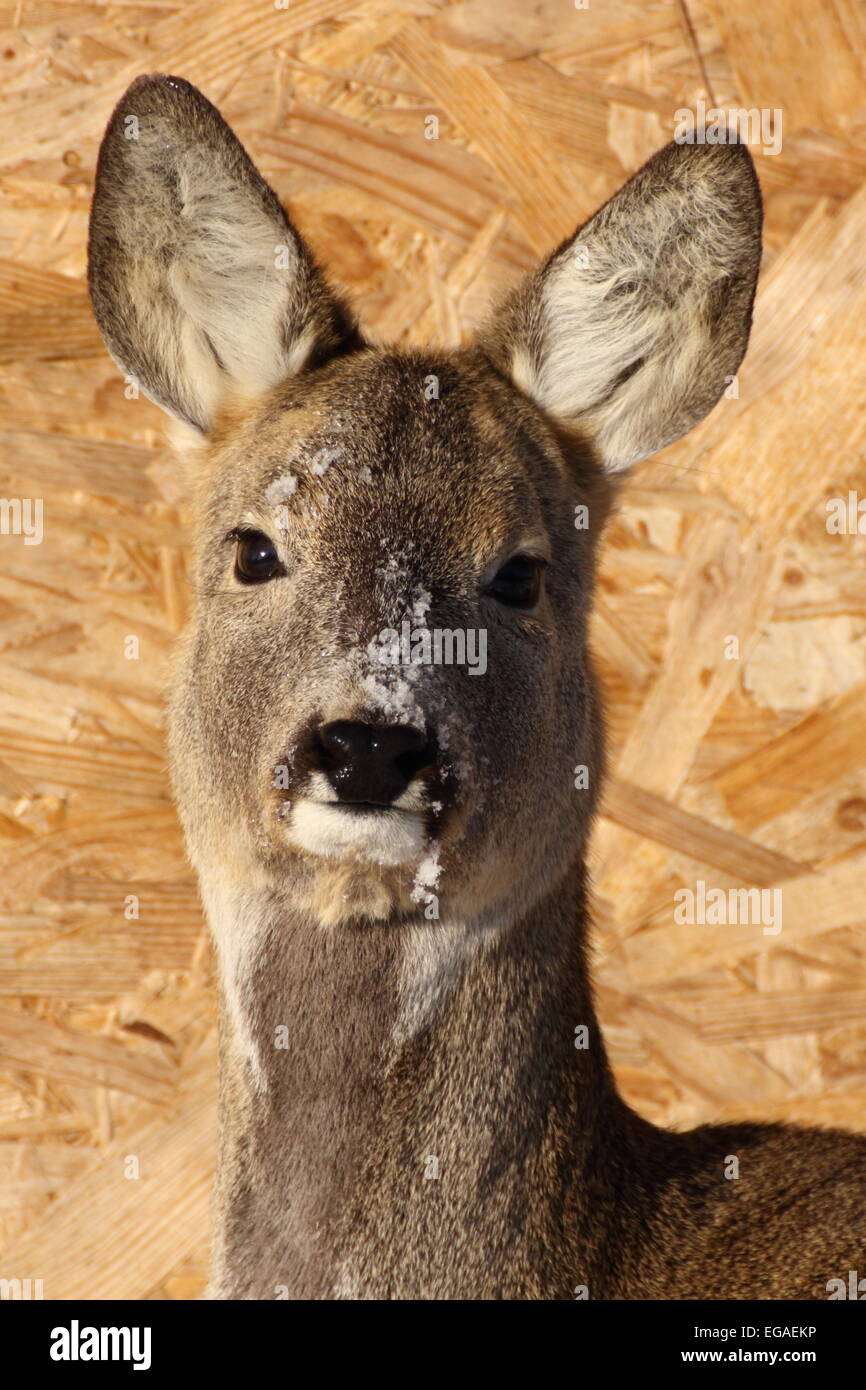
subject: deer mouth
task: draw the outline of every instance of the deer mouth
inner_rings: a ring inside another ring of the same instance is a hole
[[[277,793],[275,811],[289,845],[308,854],[331,860],[359,861],[383,867],[417,864],[456,829],[457,777],[437,763],[406,775],[405,769],[394,787],[386,778],[336,778],[332,768],[311,766],[309,758],[295,758],[290,777]]]
[[[307,853],[327,858],[353,858],[388,867],[418,862],[427,851],[430,839],[427,818],[417,810],[373,803],[330,800],[323,801],[302,797],[293,802],[285,819],[289,842]]]

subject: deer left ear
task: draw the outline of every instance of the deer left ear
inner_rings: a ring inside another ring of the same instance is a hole
[[[89,283],[95,316],[112,356],[159,406],[204,433],[211,428],[223,399],[233,393],[262,394],[287,377],[326,358],[358,339],[350,314],[328,288],[302,238],[225,121],[202,93],[181,78],[157,74],[138,78],[125,93],[110,120],[99,154],[89,238]]]
[[[657,153],[626,185],[510,297],[479,340],[488,354],[539,406],[567,425],[588,429],[607,469],[619,471],[679,438],[707,414],[734,376],[745,352],[761,252],[762,201],[751,157],[743,145],[671,145]]]

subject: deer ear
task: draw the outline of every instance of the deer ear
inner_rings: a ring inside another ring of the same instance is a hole
[[[259,393],[352,340],[355,330],[344,308],[328,291],[307,248],[270,189],[214,106],[195,88],[180,78],[157,75],[139,78],[130,86],[112,115],[99,153],[89,239],[89,285],[95,316],[112,356],[159,406],[201,430],[209,429],[221,398],[230,389]]]
[[[510,297],[481,338],[481,345],[522,390],[563,423],[589,430],[608,470],[620,470],[680,437],[708,413],[734,375],[746,350],[761,249],[761,197],[750,154],[742,144],[689,145],[672,143],[655,155],[626,185]]]

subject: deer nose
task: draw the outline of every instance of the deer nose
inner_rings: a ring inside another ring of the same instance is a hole
[[[425,734],[416,728],[405,725],[378,725],[349,721],[335,721],[321,726],[318,732],[318,766],[327,776],[341,802],[388,806],[406,790],[413,778],[432,762],[432,752]]]

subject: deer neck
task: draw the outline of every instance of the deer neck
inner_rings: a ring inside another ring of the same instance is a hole
[[[219,1176],[216,1293],[232,1298],[435,1297],[567,1296],[600,1237],[587,1205],[602,1129],[608,1145],[626,1115],[613,1087],[591,999],[583,956],[584,902],[579,870],[517,921],[438,922],[325,929],[272,890],[210,896],[208,908],[219,946],[222,1003],[221,1072],[222,1143]]]

